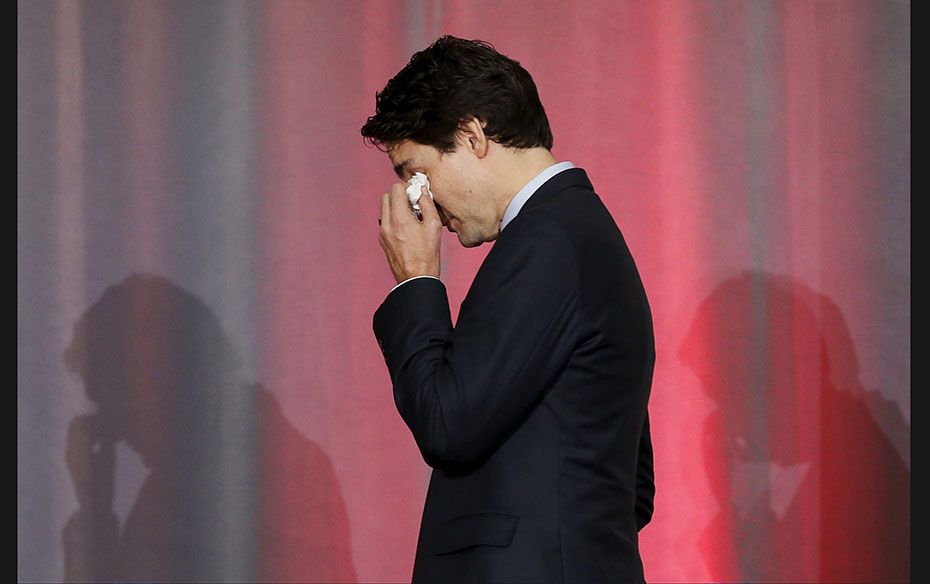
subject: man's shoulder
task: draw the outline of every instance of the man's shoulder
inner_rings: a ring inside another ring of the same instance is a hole
[[[535,207],[522,210],[500,234],[498,244],[507,247],[518,247],[541,239],[551,243],[564,245],[570,248],[580,245],[581,236],[588,230],[603,228],[603,218],[611,216],[595,191],[581,186],[572,185],[565,188]]]

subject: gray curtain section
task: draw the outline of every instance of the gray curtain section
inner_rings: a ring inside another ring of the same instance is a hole
[[[254,446],[255,358],[248,340],[256,329],[256,187],[254,2],[172,2],[169,9],[154,3],[27,1],[18,4],[18,574],[21,581],[61,581],[176,578],[248,580],[255,574]],[[131,557],[133,549],[150,551],[163,565],[151,572],[144,557]],[[170,86],[147,82],[168,73]],[[142,534],[148,542],[132,542],[132,533]],[[188,509],[171,511],[182,500]]]

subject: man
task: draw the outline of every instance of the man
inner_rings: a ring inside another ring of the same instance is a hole
[[[435,201],[425,191],[420,200],[422,222],[413,214],[402,182],[382,196],[379,239],[397,283],[374,314],[373,327],[392,379],[395,403],[432,472],[414,561],[413,582],[644,582],[637,532],[651,520],[654,492],[652,451],[647,410],[655,357],[651,313],[639,274],[622,235],[582,169],[551,155],[552,135],[533,80],[519,63],[498,53],[490,44],[444,36],[414,57],[376,96],[376,112],[361,129],[370,144],[382,145],[401,180],[418,171],[427,175]],[[453,326],[445,287],[439,278],[442,226],[455,233],[465,248],[496,241],[475,277]]]

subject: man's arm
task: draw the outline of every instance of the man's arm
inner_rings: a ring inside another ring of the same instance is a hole
[[[390,293],[374,315],[373,326],[391,376],[396,407],[411,431],[426,463],[436,468],[456,466],[472,462],[494,446],[558,377],[575,346],[576,311],[578,302],[577,273],[571,241],[556,221],[540,213],[521,227],[521,232],[491,251],[475,279],[462,307],[456,328],[452,327],[445,287],[440,280],[429,278],[416,279]]]
[[[647,410],[641,433],[637,462],[636,489],[636,513],[637,531],[641,530],[651,519],[653,514],[655,489],[653,462],[653,453],[649,423],[649,415]]]

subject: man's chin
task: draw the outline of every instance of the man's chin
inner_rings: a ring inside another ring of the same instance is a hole
[[[460,242],[463,247],[468,248],[472,248],[477,247],[489,241],[493,241],[494,237],[490,239],[471,239],[464,237],[462,233],[456,233]]]
[[[466,248],[473,247],[475,246],[474,242],[470,240],[462,233],[457,231],[451,232],[456,236],[462,246]]]

